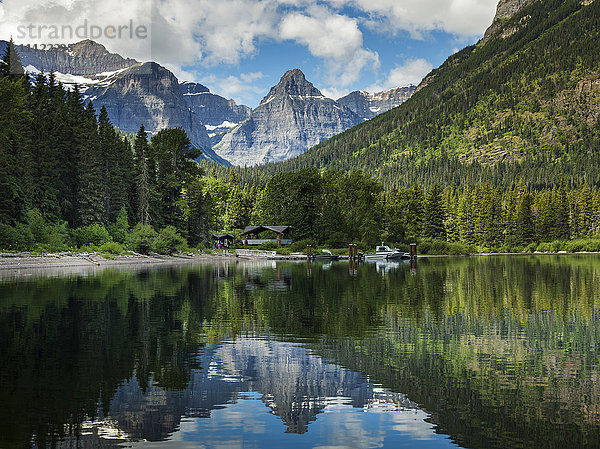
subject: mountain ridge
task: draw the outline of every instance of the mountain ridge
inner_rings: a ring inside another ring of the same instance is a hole
[[[337,100],[338,103],[348,108],[365,120],[370,119],[393,108],[398,106],[410,98],[416,90],[416,86],[410,84],[410,86],[394,88],[378,92],[372,93],[364,91],[354,91]]]

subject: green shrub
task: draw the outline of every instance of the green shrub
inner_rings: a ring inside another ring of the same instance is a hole
[[[538,245],[536,244],[538,243],[531,243],[525,247],[524,251],[530,253],[534,253],[532,252],[536,251]]]
[[[120,243],[112,241],[113,242],[107,242],[100,246],[98,249],[101,253],[111,254],[115,255],[119,255],[123,253],[124,252],[124,248],[123,247]]]
[[[29,227],[23,224],[18,224],[14,227],[7,225],[0,224],[0,249],[11,251],[24,251],[32,249],[34,246],[34,238]]]
[[[306,252],[307,245],[312,244],[314,245],[314,241],[312,241],[308,239],[292,242],[289,246],[291,252],[301,252],[305,254]]]
[[[42,244],[48,243],[50,231],[49,227],[41,213],[38,209],[31,209],[26,212],[27,222],[35,243]]]
[[[348,244],[345,232],[333,232],[325,242],[323,246],[330,248],[343,248]]]
[[[92,245],[98,247],[108,242],[112,241],[112,238],[107,230],[104,226],[97,224],[93,224],[84,227],[80,227],[74,230],[72,234],[73,236],[73,243],[79,248]]]
[[[478,251],[475,246],[462,243],[452,243],[440,240],[433,240],[426,239],[418,243],[417,250],[417,254],[442,255],[465,255],[477,253]]]
[[[536,251],[541,252],[554,252],[551,243],[547,242],[543,242],[537,245]]]
[[[270,251],[268,250],[277,250],[279,247],[277,243],[273,242],[266,242],[254,248],[254,249]]]
[[[291,246],[281,246],[276,249],[277,253],[283,255],[289,255],[293,252],[290,247]]]
[[[142,254],[147,254],[153,250],[155,241],[157,237],[156,231],[149,225],[144,225],[139,222],[128,236],[128,245],[135,251]]]
[[[564,249],[569,252],[600,252],[600,239],[576,239],[565,243]]]
[[[116,242],[124,244],[126,241],[129,230],[128,214],[126,208],[122,207],[117,217],[115,222],[109,226],[109,232],[113,240]]]
[[[154,243],[154,248],[157,253],[162,254],[172,254],[177,251],[180,251],[186,248],[186,241],[173,226],[167,226],[160,231]]]
[[[551,243],[552,250],[555,252],[562,251],[564,247],[565,243],[564,241],[556,240]]]

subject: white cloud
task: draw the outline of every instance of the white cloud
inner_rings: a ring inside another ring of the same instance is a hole
[[[311,7],[308,14],[296,12],[286,15],[280,23],[280,35],[282,39],[293,40],[307,47],[310,53],[314,56],[325,60],[329,70],[329,80],[341,86],[346,86],[355,82],[360,76],[362,70],[369,67],[375,70],[380,66],[378,53],[363,48],[363,36],[358,26],[358,21],[343,15],[332,13],[323,7]]]
[[[330,98],[336,100],[350,93],[350,89],[339,89],[336,87],[330,87],[322,89],[321,90],[322,94],[328,98]]]
[[[376,92],[385,90],[396,87],[404,87],[411,84],[418,85],[419,83],[433,68],[431,63],[424,59],[413,59],[407,61],[402,65],[394,68],[389,72],[385,80],[381,83],[377,83],[367,88],[368,92]]]
[[[147,60],[151,54],[152,14],[151,0],[138,0],[124,3],[120,0],[106,0],[99,2],[88,0],[4,0],[0,12],[0,36],[5,37],[12,36],[17,43],[60,44],[67,44],[79,41],[87,37],[103,43],[109,50],[142,60]]]
[[[395,32],[402,31],[408,31],[414,39],[422,37],[422,33],[437,30],[447,32],[461,37],[481,35],[490,24],[494,14],[498,0],[327,0],[329,4],[337,8],[352,7],[367,14],[366,22],[372,29]]]
[[[258,86],[256,82],[264,78],[264,74],[260,72],[253,72],[249,73],[243,73],[238,76],[231,76],[220,78],[213,75],[202,77],[202,83],[206,85],[212,92],[227,98],[233,98],[239,104],[245,104],[254,107],[253,100],[258,95],[264,95],[266,88],[265,86]]]

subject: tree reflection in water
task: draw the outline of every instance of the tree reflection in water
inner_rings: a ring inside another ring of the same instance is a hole
[[[593,447],[599,440],[600,392],[597,381],[598,361],[600,257],[592,256],[527,256],[421,260],[415,274],[406,265],[390,266],[362,265],[352,271],[343,262],[329,266],[298,264],[229,264],[102,272],[92,277],[72,276],[3,281],[0,287],[0,447],[65,446],[77,438],[80,446],[106,447],[123,439],[166,440],[192,419],[222,413],[245,398],[262,401],[285,425],[275,432],[301,434],[329,418],[321,412],[336,409],[339,401],[355,410],[383,406],[398,410],[425,410],[438,433],[446,434],[459,445],[470,447]],[[98,434],[118,439],[98,439]]]

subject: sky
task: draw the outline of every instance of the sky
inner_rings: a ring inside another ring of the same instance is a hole
[[[419,83],[424,76],[456,51],[479,40],[493,19],[498,0],[101,0],[0,0],[0,40],[12,38],[19,44],[67,45],[88,37],[101,43],[110,51],[142,61],[152,60],[166,66],[182,81],[194,81],[206,85],[213,92],[254,108],[287,69],[300,68],[309,80],[327,96],[336,99],[354,90],[377,91]]]

